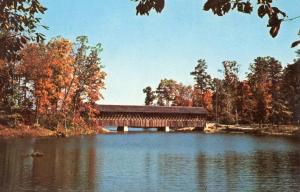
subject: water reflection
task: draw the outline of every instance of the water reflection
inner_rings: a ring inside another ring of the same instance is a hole
[[[139,134],[127,134],[105,135],[89,137],[79,137],[63,139],[48,138],[34,139],[18,139],[0,140],[0,191],[140,191],[266,191],[300,191],[300,141],[286,138],[262,137],[235,135],[170,134],[157,133],[143,133]],[[26,155],[34,151],[42,151],[45,155],[40,158],[33,158]]]
[[[0,187],[1,191],[33,191],[59,191],[74,190],[79,191],[88,190],[95,191],[96,167],[96,163],[98,164],[101,159],[97,157],[97,148],[94,147],[95,138],[91,136],[91,138],[83,140],[79,138],[63,139],[52,140],[54,139],[6,140],[1,142],[0,155]],[[34,151],[42,151],[45,155],[40,158],[33,158],[26,155]]]

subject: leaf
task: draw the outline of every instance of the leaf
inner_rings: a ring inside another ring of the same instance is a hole
[[[210,1],[207,1],[204,5],[203,9],[206,11],[208,11],[212,8],[211,7]]]
[[[272,9],[276,14],[280,13],[283,17],[286,17],[286,13],[283,12],[276,7],[272,7]]]
[[[163,10],[165,3],[165,1],[163,0],[156,0],[154,7],[157,12],[159,13]]]
[[[21,38],[21,42],[24,44],[26,44],[27,40],[23,35]]]
[[[244,7],[244,11],[245,13],[249,13],[250,14],[253,10],[253,8],[250,2],[249,1],[244,4],[245,6]]]
[[[258,16],[262,18],[267,14],[268,10],[266,5],[261,5],[258,9]]]
[[[299,45],[300,44],[300,40],[293,42],[291,46],[291,48],[293,48]]]
[[[231,8],[231,3],[228,3],[224,5],[223,10],[224,14],[228,12],[229,12],[229,11]]]
[[[272,27],[271,26],[270,33],[273,38],[277,36],[278,33],[280,28],[280,24]]]
[[[241,3],[239,3],[237,7],[238,7],[238,11],[243,12],[244,11],[243,4]]]

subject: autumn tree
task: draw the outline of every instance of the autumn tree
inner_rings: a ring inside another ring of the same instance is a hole
[[[175,97],[174,101],[172,105],[175,106],[187,106],[192,107],[193,103],[193,93],[194,91],[192,86],[186,86],[181,83],[177,83],[176,86],[176,90]]]
[[[254,98],[253,90],[252,90],[248,80],[243,80],[238,83],[237,92],[236,102],[238,115],[239,115],[239,122],[245,124],[253,123],[254,121],[255,110],[256,104]]]
[[[40,115],[46,116],[49,114],[56,114],[60,113],[64,110],[61,104],[65,90],[69,86],[72,72],[72,64],[74,60],[74,56],[72,55],[73,43],[65,39],[61,38],[52,39],[48,44],[31,44],[24,49],[23,53],[22,70],[23,70],[24,82],[32,83],[32,86],[27,87],[32,90],[31,91],[34,98],[34,104],[36,112],[36,122],[39,122]]]
[[[78,48],[76,54],[75,62],[73,66],[74,70],[74,74],[73,75],[75,79],[73,82],[75,82],[74,93],[72,96],[72,103],[71,107],[72,111],[71,115],[73,123],[77,118],[83,118],[85,122],[91,123],[95,123],[94,119],[94,115],[98,113],[95,107],[97,101],[103,98],[103,97],[100,91],[104,88],[104,81],[106,74],[103,70],[104,67],[101,62],[100,54],[103,50],[101,44],[97,44],[96,46],[88,46],[88,38],[85,36],[78,36],[77,39]]]
[[[272,57],[259,57],[254,60],[254,63],[250,65],[250,72],[248,75],[249,82],[252,88],[254,96],[256,103],[255,112],[256,116],[255,120],[259,123],[269,123],[269,122],[278,124],[283,121],[291,115],[290,111],[288,109],[283,96],[282,84],[282,67],[279,61]]]
[[[23,93],[24,95],[24,101],[28,100],[26,107],[31,109],[35,111],[35,122],[38,123],[41,115],[46,112],[50,103],[48,97],[48,93],[52,90],[53,86],[50,81],[52,77],[52,71],[51,71],[47,56],[47,50],[46,45],[42,44],[29,44],[22,52],[22,56],[21,71],[23,78],[24,85],[23,85],[25,89]]]
[[[11,77],[12,83],[8,85],[4,84],[0,86],[1,92],[0,100],[3,105],[17,110],[26,109],[30,116],[30,112],[34,112],[34,116],[35,122],[49,128],[54,128],[60,125],[67,127],[78,125],[87,125],[94,122],[94,115],[98,112],[95,108],[96,102],[102,98],[101,91],[104,87],[104,80],[106,75],[103,69],[99,55],[102,50],[101,45],[89,46],[87,37],[83,36],[77,38],[77,42],[75,44],[70,41],[63,38],[57,38],[53,39],[46,44],[40,43],[32,43],[27,45],[22,51],[20,55],[22,60],[15,62],[14,76]],[[5,62],[0,62],[0,74],[9,75],[9,71],[6,66]]]

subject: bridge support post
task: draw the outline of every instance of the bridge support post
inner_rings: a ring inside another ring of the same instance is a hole
[[[117,129],[117,131],[128,132],[128,126],[118,126]]]
[[[158,131],[167,132],[171,131],[170,130],[169,126],[165,126],[167,127],[162,127],[158,128]]]

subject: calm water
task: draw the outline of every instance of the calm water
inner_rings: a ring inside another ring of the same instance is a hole
[[[10,139],[0,140],[0,191],[105,191],[109,192],[116,191],[140,192],[167,191],[173,192],[204,191],[216,192],[221,191],[300,191],[300,140],[281,137],[260,137],[245,135],[208,135],[196,133],[176,133],[138,132],[140,133],[117,134],[68,138]],[[42,158],[33,158],[25,155],[34,151],[39,151],[45,154]]]

